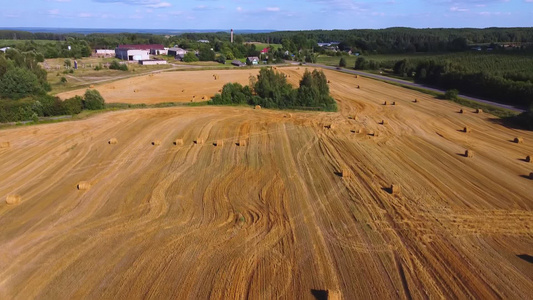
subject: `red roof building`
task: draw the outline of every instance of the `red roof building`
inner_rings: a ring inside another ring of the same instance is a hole
[[[263,54],[268,53],[269,49],[268,47],[266,48],[263,49],[263,51],[262,49],[260,53]]]

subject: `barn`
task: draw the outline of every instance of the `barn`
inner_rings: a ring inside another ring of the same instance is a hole
[[[144,45],[119,45],[115,50],[115,56],[120,59],[130,61],[150,60],[150,53],[153,51],[164,51],[165,49],[163,45],[157,44],[146,44]]]

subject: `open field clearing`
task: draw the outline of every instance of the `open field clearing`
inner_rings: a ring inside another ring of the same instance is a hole
[[[533,153],[533,133],[507,128],[496,123],[491,116],[411,90],[347,74],[326,71],[333,97],[338,101],[339,113],[284,112],[244,107],[185,107],[121,111],[102,114],[86,120],[4,130],[1,137],[0,160],[0,299],[67,299],[71,298],[156,299],[316,299],[329,290],[329,299],[491,298],[530,299],[533,288],[533,182],[528,177],[533,167],[525,158]],[[247,84],[250,71],[219,71],[220,81],[199,72],[176,72],[154,75],[153,80],[160,78],[161,90],[171,90],[173,82],[197,82],[197,97],[221,88],[227,77]],[[156,101],[157,90],[148,77],[108,90],[97,86],[109,102]],[[295,85],[304,68],[280,68]],[[142,101],[133,94],[134,88],[146,93]]]
[[[204,101],[209,99],[216,93],[223,88],[226,83],[234,82],[238,82],[244,85],[248,85],[250,76],[256,76],[260,69],[241,69],[239,70],[221,70],[165,72],[135,77],[95,86],[108,103],[124,103],[137,104],[141,103],[150,104],[166,102],[181,102]],[[83,95],[86,89],[80,89],[62,93],[56,95],[62,99],[66,99],[78,95]],[[218,75],[216,81],[213,75]]]

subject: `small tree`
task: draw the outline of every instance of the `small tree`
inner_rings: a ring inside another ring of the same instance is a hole
[[[70,59],[65,59],[64,62],[64,64],[67,69],[71,68],[71,66],[72,64]]]
[[[91,110],[105,109],[105,100],[97,90],[89,90],[91,89],[85,91],[83,105],[85,109]]]
[[[454,89],[450,89],[452,90],[447,90],[444,95],[444,99],[451,100],[456,100],[458,96],[458,90]]]
[[[195,62],[199,60],[198,57],[196,57],[195,53],[191,51],[189,51],[184,55],[183,60],[185,62]]]
[[[224,54],[222,54],[218,56],[217,61],[222,64],[225,64],[226,62],[226,58]]]
[[[29,70],[20,68],[13,68],[5,73],[0,82],[0,96],[5,98],[18,99],[34,94],[36,94],[42,91],[37,76]]]
[[[66,78],[65,77],[61,77],[60,81],[63,85],[64,84],[68,82]]]
[[[342,56],[339,62],[339,67],[346,67],[347,64],[345,58],[343,57]]]

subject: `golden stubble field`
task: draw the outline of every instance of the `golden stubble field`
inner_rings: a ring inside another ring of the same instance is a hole
[[[328,290],[330,299],[490,298],[529,299],[533,288],[533,181],[525,177],[533,170],[533,164],[525,161],[526,155],[533,155],[533,133],[507,128],[493,121],[491,115],[474,113],[453,103],[432,99],[424,94],[364,78],[327,71],[332,94],[339,104],[338,113],[288,112],[242,107],[188,107],[123,111],[102,114],[86,120],[2,130],[0,140],[11,144],[0,150],[0,299],[60,299],[83,298],[118,299],[277,299],[319,299]],[[304,69],[281,69],[295,85]],[[9,205],[3,201],[10,194],[21,195],[21,203]],[[401,193],[391,194],[390,184],[400,185]],[[463,155],[466,148],[475,154],[471,158]],[[514,137],[523,137],[523,143],[512,143]],[[183,72],[184,81],[192,72]],[[467,125],[469,133],[460,131]]]

